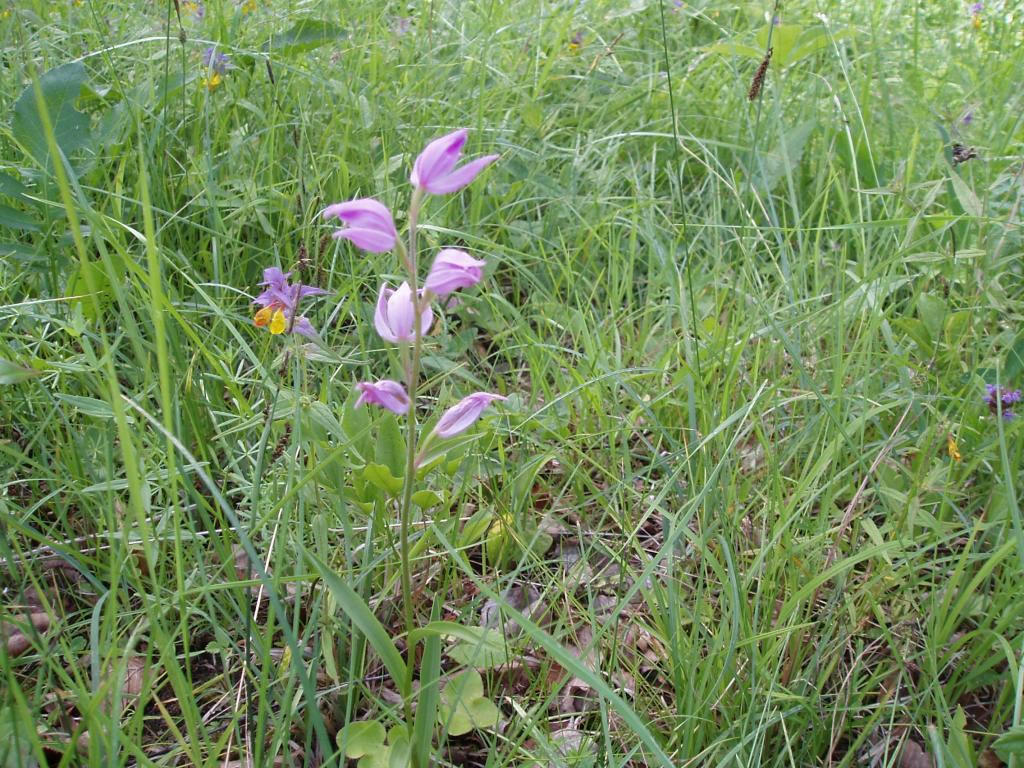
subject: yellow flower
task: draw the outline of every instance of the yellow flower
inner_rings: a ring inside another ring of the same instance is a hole
[[[947,437],[947,447],[948,453],[952,461],[957,462],[961,461],[962,457],[955,439],[951,432]]]
[[[212,72],[209,76],[202,79],[203,84],[208,90],[212,91],[221,84],[222,80],[221,74],[217,72]]]
[[[269,305],[257,311],[254,317],[254,325],[258,327],[269,327],[270,332],[275,335],[280,335],[286,330],[287,324],[287,319],[282,309],[273,305]]]
[[[247,0],[241,5],[241,9],[243,13],[250,13],[256,11],[257,7],[256,0]]]
[[[5,19],[10,17],[11,15],[11,10],[9,9],[4,9],[0,14],[0,19]]]
[[[284,312],[280,309],[276,309],[273,313],[269,327],[270,332],[275,335],[280,335],[286,330],[287,322]]]

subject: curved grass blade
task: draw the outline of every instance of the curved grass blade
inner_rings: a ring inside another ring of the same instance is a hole
[[[403,696],[407,697],[409,693],[406,665],[383,625],[379,621],[359,594],[347,584],[327,565],[314,555],[307,552],[307,557],[321,577],[340,606],[356,627],[360,630],[377,653]]]

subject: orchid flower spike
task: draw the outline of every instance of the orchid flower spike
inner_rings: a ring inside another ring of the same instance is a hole
[[[470,287],[479,283],[482,277],[482,269],[487,262],[472,257],[467,253],[461,250],[448,248],[440,251],[434,261],[424,285],[425,290],[439,297],[444,297],[458,289]]]
[[[410,178],[412,185],[431,194],[445,194],[458,191],[471,183],[482,170],[498,159],[499,155],[489,155],[475,159],[455,169],[460,157],[469,132],[465,129],[461,129],[429,143],[416,159]]]
[[[374,319],[376,329],[380,336],[387,341],[395,343],[409,343],[415,340],[414,317],[415,310],[411,287],[404,281],[397,289],[388,288],[386,283],[382,284],[378,297]],[[433,311],[428,302],[424,301],[420,310],[419,334],[424,335],[428,333],[433,321]]]
[[[469,428],[478,420],[485,409],[494,401],[503,401],[508,398],[500,395],[484,392],[477,392],[466,397],[444,412],[430,434],[439,438],[449,438],[457,435]]]
[[[254,303],[261,306],[254,316],[254,324],[258,327],[269,327],[271,334],[296,333],[315,339],[317,334],[310,322],[303,316],[295,316],[299,302],[306,296],[325,294],[325,290],[300,283],[290,284],[288,280],[292,273],[284,273],[277,267],[264,269],[264,281],[260,284],[268,287],[254,299]]]
[[[385,253],[395,246],[398,236],[391,214],[387,207],[375,200],[367,198],[334,204],[327,207],[322,214],[325,219],[336,218],[348,226],[332,234],[335,239],[347,239],[359,248],[374,253]]]
[[[400,415],[408,413],[410,400],[403,385],[393,380],[382,380],[376,383],[364,382],[358,383],[355,387],[361,392],[359,397],[353,407],[358,408],[367,403],[379,406]]]

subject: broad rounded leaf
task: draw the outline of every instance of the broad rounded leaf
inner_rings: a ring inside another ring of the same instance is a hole
[[[483,696],[483,683],[479,673],[474,669],[467,669],[449,680],[441,694],[442,702],[438,714],[439,723],[446,728],[450,735],[463,735],[476,728],[488,728],[496,725],[500,713],[496,706]]]
[[[65,157],[86,146],[90,140],[91,129],[89,116],[77,110],[75,105],[86,82],[87,76],[85,68],[80,62],[74,62],[49,70],[38,79],[49,121],[52,127],[57,145]],[[34,83],[30,83],[22,92],[15,104],[11,127],[13,136],[35,160],[45,167],[50,166],[48,143],[37,101]]]
[[[388,467],[382,464],[374,463],[370,463],[363,469],[363,476],[365,480],[392,497],[396,497],[401,493],[403,486],[403,479],[394,477]]]
[[[1015,726],[999,737],[992,745],[992,747],[998,757],[1005,763],[1009,763],[1011,755],[1017,757],[1018,761],[1024,758],[1024,726]]]
[[[337,740],[338,746],[344,750],[346,756],[350,758],[359,758],[377,751],[383,747],[386,737],[385,727],[378,720],[355,722],[348,724],[338,733]]]
[[[293,55],[302,53],[330,43],[340,41],[347,36],[346,29],[331,21],[315,19],[304,19],[283,33],[273,37],[270,42],[264,45],[264,50],[285,55]]]

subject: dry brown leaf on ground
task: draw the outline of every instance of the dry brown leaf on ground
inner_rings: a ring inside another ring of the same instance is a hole
[[[558,701],[558,711],[562,714],[570,714],[596,711],[599,706],[599,697],[590,685],[578,677],[573,677],[564,686]]]
[[[596,758],[597,754],[596,746],[591,735],[571,725],[572,726],[551,732],[551,741],[556,753],[553,758],[548,764],[552,768],[561,768],[567,764],[566,759],[571,760],[571,764],[583,764],[586,760]]]
[[[239,581],[251,580],[257,578],[256,570],[250,566],[250,559],[245,549],[239,543],[232,546],[232,556],[235,576]]]
[[[42,612],[33,612],[16,618],[12,617],[0,622],[0,632],[6,641],[7,655],[12,658],[20,656],[32,646],[32,637],[46,632],[50,628],[51,620],[49,614]]]
[[[930,755],[914,740],[907,738],[904,742],[900,756],[900,768],[934,768],[934,764]]]
[[[502,608],[507,607],[524,614],[534,622],[543,626],[550,620],[550,614],[546,612],[539,590],[530,583],[518,583],[508,588],[501,595],[500,600],[487,599],[481,610],[480,623],[483,628],[500,630],[507,639],[521,635],[522,629],[517,621],[505,617]]]
[[[741,471],[745,474],[754,474],[763,468],[766,464],[766,456],[764,446],[755,436],[745,444],[740,446],[738,452],[740,459],[740,465]]]
[[[125,661],[125,665],[124,680],[122,690],[123,695],[133,697],[139,695],[143,690],[147,669],[145,661],[142,657],[135,655],[129,655]]]
[[[133,653],[130,653],[119,659],[111,660],[106,667],[100,689],[106,691],[103,705],[105,710],[109,711],[114,701],[115,691],[120,690],[120,705],[122,710],[127,707],[135,704],[140,694],[149,687],[151,680],[151,671],[143,657]]]

